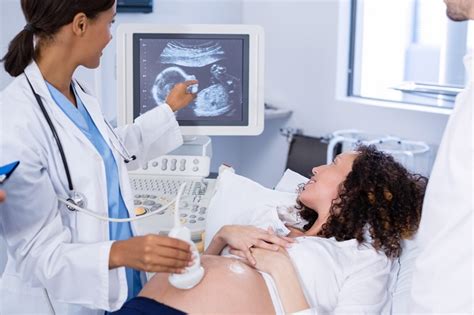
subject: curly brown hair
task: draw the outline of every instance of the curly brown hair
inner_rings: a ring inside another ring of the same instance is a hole
[[[338,241],[350,240],[355,238],[360,244],[369,240],[364,237],[367,229],[375,249],[383,251],[390,258],[398,257],[401,253],[401,240],[410,238],[417,231],[420,219],[423,199],[428,178],[417,174],[412,174],[391,156],[378,150],[373,146],[360,146],[355,150],[359,153],[353,163],[352,170],[339,188],[339,197],[332,202],[329,219],[322,227],[318,235],[326,238],[333,237]],[[301,216],[309,222],[303,228],[307,230],[313,225],[319,215],[298,201]]]

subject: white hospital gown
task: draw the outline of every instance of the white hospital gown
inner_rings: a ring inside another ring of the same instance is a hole
[[[297,243],[287,250],[297,272],[306,298],[312,309],[311,314],[380,314],[389,296],[387,288],[392,262],[384,253],[375,251],[371,245],[359,245],[355,239],[347,241],[338,242],[333,238],[328,239],[319,237],[306,236],[297,238]],[[283,222],[278,218],[276,209],[266,209],[264,210],[255,210],[247,223],[264,228],[272,226],[274,230],[279,231],[286,229]],[[269,275],[262,273],[271,295],[275,309],[278,314],[284,313],[274,282]],[[266,217],[267,224],[262,224]]]

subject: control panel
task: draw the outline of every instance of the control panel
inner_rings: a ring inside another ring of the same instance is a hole
[[[135,174],[150,174],[172,176],[176,175],[181,176],[208,177],[210,172],[210,158],[207,156],[195,156],[173,155],[166,155],[150,161],[139,170],[132,172]]]

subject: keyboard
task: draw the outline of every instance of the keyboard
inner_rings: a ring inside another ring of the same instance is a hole
[[[186,187],[182,195],[180,202],[180,221],[191,230],[193,241],[199,241],[205,228],[205,223],[208,205],[213,195],[216,181],[217,180],[197,177],[150,175],[142,175],[134,174],[130,176],[131,185],[134,195],[135,214],[138,216],[157,211],[156,215],[151,216],[142,220],[138,220],[134,222],[135,233],[139,235],[156,234],[167,235],[174,225],[174,204],[167,209],[163,210],[158,209],[173,200],[177,194],[178,190],[182,183],[186,182]]]

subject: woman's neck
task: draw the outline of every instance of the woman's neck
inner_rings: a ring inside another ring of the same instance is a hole
[[[77,67],[78,66],[71,61],[70,53],[67,52],[59,48],[51,49],[46,47],[42,49],[37,61],[36,61],[44,79],[56,88],[74,104],[75,104],[75,99],[70,88],[73,74]]]
[[[328,216],[325,216],[319,215],[318,218],[311,227],[311,228],[307,230],[304,234],[307,236],[317,236],[318,234],[322,229],[323,225],[327,222]]]

